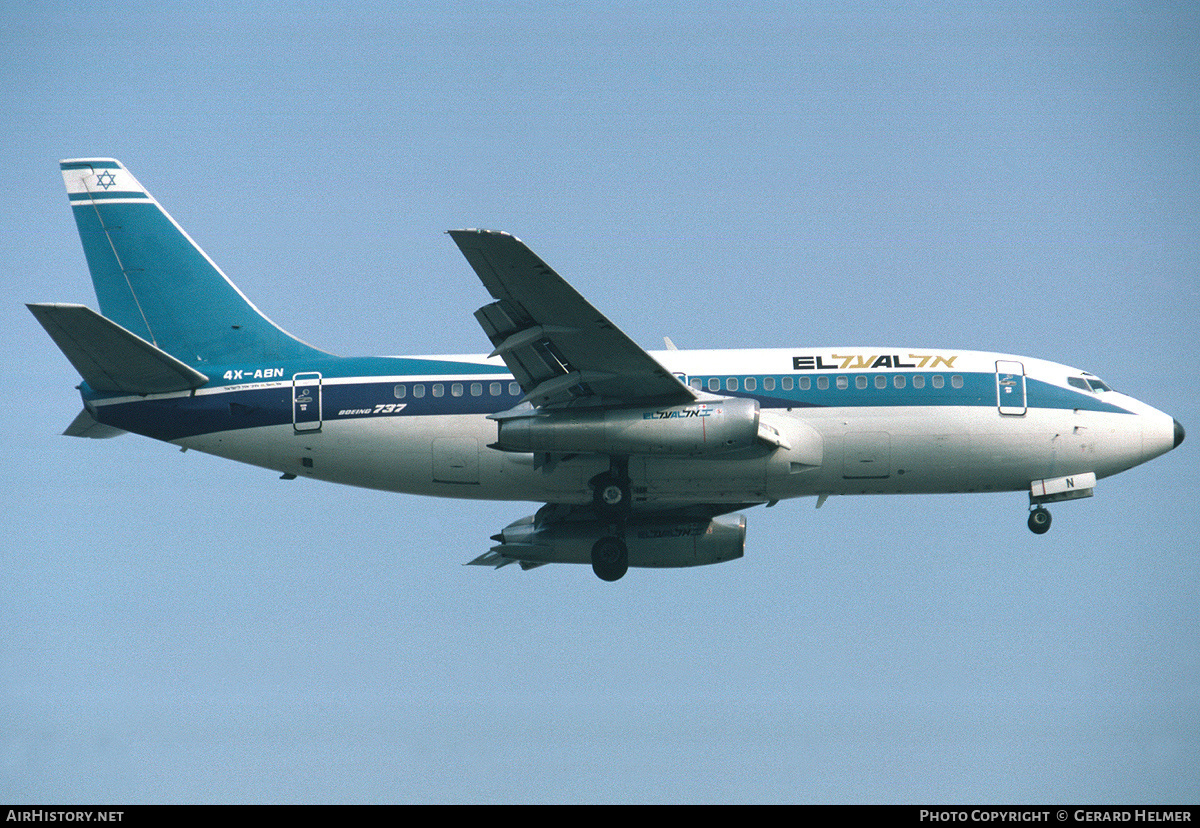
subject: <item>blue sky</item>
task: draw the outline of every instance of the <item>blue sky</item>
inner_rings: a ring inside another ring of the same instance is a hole
[[[482,226],[515,232],[633,338],[651,349],[667,334],[681,347],[887,345],[1001,350],[1076,364],[1200,431],[1195,350],[1200,258],[1200,12],[1186,4],[403,4],[383,10],[332,11],[327,5],[33,4],[8,14],[0,59],[6,188],[0,196],[0,249],[9,268],[0,328],[6,544],[0,557],[0,800],[24,802],[1193,802],[1200,798],[1200,577],[1193,444],[1099,485],[1094,499],[1057,506],[1053,531],[1037,538],[1024,527],[1024,495],[831,499],[818,513],[810,500],[751,510],[745,559],[699,570],[637,571],[611,586],[582,566],[494,572],[459,566],[488,548],[488,536],[535,506],[427,500],[296,480],[131,436],[94,442],[58,436],[79,409],[73,370],[21,304],[29,301],[95,302],[56,161],[90,154],[119,157],[260,308],[289,331],[338,354],[467,353],[490,349],[470,314],[489,299],[444,230]]]

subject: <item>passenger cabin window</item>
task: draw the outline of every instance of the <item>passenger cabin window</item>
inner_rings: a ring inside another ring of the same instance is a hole
[[[897,389],[904,389],[906,384],[906,377],[903,375],[895,375],[894,380],[894,387]]]
[[[848,387],[848,377],[844,376],[838,376],[836,379],[836,385],[839,390],[846,390]]]
[[[776,386],[776,381],[774,377],[766,377],[763,381],[763,385],[764,391],[774,391]]]
[[[782,386],[783,390],[788,391],[793,390],[793,379],[790,375],[782,379]]]
[[[952,375],[951,380],[952,387],[959,389],[963,388],[964,384],[964,378],[960,375]]]
[[[721,387],[721,383],[719,378],[713,377],[708,380],[708,388],[710,392],[719,392]]]
[[[444,394],[444,385],[440,383],[435,383],[432,387],[432,395],[435,397],[442,397]]]
[[[738,391],[738,379],[733,377],[726,378],[726,390],[731,391]]]
[[[425,395],[425,386],[422,384],[417,384],[413,386],[413,396],[416,398],[423,398]]]
[[[502,384],[498,382],[493,382],[489,384],[489,394],[492,396],[499,396],[502,391]]]
[[[934,375],[932,378],[932,388],[940,389],[944,387],[944,377],[940,375]]]
[[[745,390],[749,392],[755,391],[757,388],[757,382],[756,378],[752,377],[747,377],[744,384]]]
[[[917,375],[912,377],[912,384],[914,389],[923,389],[925,385],[925,377],[922,375]]]
[[[402,384],[397,384],[394,388],[394,397],[398,399],[403,399],[406,395],[406,386]]]
[[[855,378],[855,384],[857,389],[866,389],[868,385],[868,378],[864,375],[860,375]]]
[[[800,378],[799,383],[800,390],[806,391],[810,390],[811,386],[811,379],[806,376]]]
[[[692,378],[690,381],[690,385],[693,389],[698,390],[703,390],[703,381],[698,378]]]
[[[819,390],[827,390],[829,387],[829,378],[826,376],[820,376],[817,380],[817,386]]]
[[[884,375],[876,375],[874,382],[876,389],[885,389],[887,386],[887,377]]]
[[[477,397],[482,395],[482,383],[471,383],[470,390],[471,396]]]
[[[510,382],[508,387],[509,395],[514,396],[520,396],[521,390],[519,383],[515,382]]]

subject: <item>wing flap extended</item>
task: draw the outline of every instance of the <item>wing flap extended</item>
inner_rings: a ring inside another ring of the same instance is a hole
[[[82,305],[60,304],[27,304],[29,309],[87,383],[95,390],[103,392],[145,394],[187,390],[202,386],[209,381],[208,377],[107,318]]]
[[[526,399],[541,408],[577,405],[667,405],[691,402],[697,396],[588,302],[522,242],[508,233],[482,230],[454,230],[450,234],[495,301],[476,311],[476,317],[495,348],[492,354],[501,356],[526,394]]]

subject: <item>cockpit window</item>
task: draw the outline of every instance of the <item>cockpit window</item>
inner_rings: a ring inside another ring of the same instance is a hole
[[[1107,392],[1112,390],[1108,385],[1097,377],[1090,375],[1086,375],[1082,377],[1068,377],[1067,381],[1070,386],[1087,391],[1098,392]]]

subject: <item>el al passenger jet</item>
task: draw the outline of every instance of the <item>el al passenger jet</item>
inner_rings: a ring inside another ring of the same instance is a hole
[[[1172,417],[1113,389],[1093,374],[1049,361],[997,353],[893,347],[681,351],[647,352],[632,341],[518,239],[501,231],[457,230],[449,233],[494,300],[474,313],[494,348],[489,355],[343,358],[316,349],[278,328],[252,304],[119,161],[94,157],[60,162],[101,311],[74,304],[30,304],[29,308],[81,375],[82,410],[65,434],[101,438],[131,432],[274,470],[288,480],[301,476],[377,489],[434,496],[543,502],[541,509],[494,534],[495,545],[471,564],[531,568],[550,563],[589,563],[602,580],[619,580],[630,567],[682,567],[728,561],[744,554],[745,520],[737,510],[794,497],[861,494],[1027,491],[1030,530],[1042,534],[1051,526],[1047,503],[1091,496],[1097,481],[1179,447],[1185,431]]]

